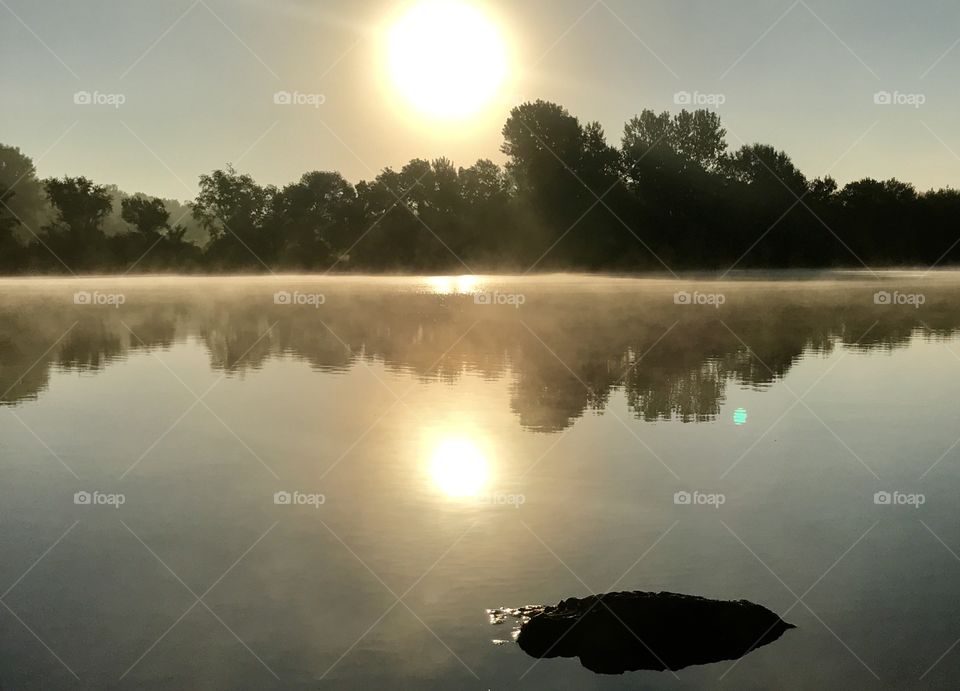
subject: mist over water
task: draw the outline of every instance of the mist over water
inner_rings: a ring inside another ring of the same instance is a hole
[[[0,523],[0,594],[14,615],[0,617],[0,685],[18,689],[39,678],[49,688],[95,688],[206,685],[223,688],[366,687],[386,682],[421,688],[523,687],[536,688],[768,688],[937,686],[960,672],[960,658],[943,654],[960,634],[951,611],[957,600],[955,498],[960,482],[956,464],[956,377],[960,367],[960,276],[902,273],[755,276],[721,282],[565,275],[530,277],[338,277],[10,279],[0,282]],[[531,660],[488,622],[485,611],[611,590],[663,590],[761,603],[799,628],[739,661],[619,677],[597,677],[573,660]],[[21,582],[17,580],[55,542],[55,546]]]
[[[46,387],[50,369],[99,370],[138,351],[166,350],[182,345],[203,346],[212,369],[230,375],[258,369],[276,358],[300,360],[320,371],[340,371],[371,364],[433,380],[453,381],[467,373],[512,380],[512,407],[525,428],[557,432],[588,410],[602,410],[612,390],[624,390],[633,413],[645,420],[709,421],[716,416],[728,383],[760,387],[768,385],[806,355],[827,355],[839,347],[887,350],[908,345],[912,339],[949,338],[960,323],[954,304],[960,284],[951,274],[916,280],[919,274],[889,273],[888,285],[851,272],[832,274],[825,280],[681,281],[564,275],[530,278],[460,276],[416,278],[390,277],[162,278],[4,281],[1,305],[6,352],[0,373],[7,403],[36,396]],[[908,297],[922,292],[923,303],[887,304],[881,295]],[[39,354],[41,359],[24,377],[24,371]]]

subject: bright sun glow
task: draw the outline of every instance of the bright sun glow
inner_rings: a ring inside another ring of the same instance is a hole
[[[441,441],[433,452],[430,465],[430,475],[436,486],[450,497],[464,497],[477,495],[487,484],[489,477],[489,465],[487,460],[474,443],[469,440],[460,438],[449,438]]]
[[[475,276],[471,275],[462,275],[460,276],[436,276],[427,278],[426,282],[430,292],[444,295],[459,294],[465,294],[474,292],[479,283],[479,279]]]
[[[477,112],[492,99],[505,78],[507,69],[506,49],[500,32],[488,17],[476,7],[459,0],[425,0],[413,6],[390,29],[388,43],[388,67],[393,84],[400,94],[422,114],[443,119],[462,119]]]

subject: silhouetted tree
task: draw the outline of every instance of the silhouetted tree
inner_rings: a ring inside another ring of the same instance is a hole
[[[188,228],[180,223],[171,226],[168,204],[165,200],[137,195],[124,198],[121,203],[123,220],[132,226],[132,231],[110,238],[117,256],[126,267],[140,267],[144,269],[189,270],[196,267],[200,258],[200,248],[183,240]]]
[[[270,264],[276,254],[280,239],[269,232],[274,224],[267,223],[276,210],[273,206],[277,191],[273,186],[261,187],[248,175],[238,173],[229,165],[226,170],[218,170],[200,177],[200,190],[192,206],[194,215],[209,234],[210,238],[207,248],[208,259],[215,265],[237,267],[249,264]]]
[[[953,189],[943,189],[927,192],[919,197],[920,217],[918,224],[924,228],[924,234],[915,238],[922,263],[928,266],[936,264],[942,266],[960,263],[960,240],[957,229],[957,219],[960,208],[960,191]]]
[[[85,177],[48,178],[44,184],[47,195],[56,213],[56,219],[44,227],[47,245],[62,262],[72,269],[85,269],[95,267],[103,260],[105,252],[105,236],[100,225],[112,209],[111,197],[105,186],[95,184]]]
[[[685,110],[672,117],[668,112],[657,113],[646,109],[625,124],[621,143],[624,177],[634,197],[634,210],[632,214],[647,231],[646,235],[658,256],[672,266],[701,265],[725,261],[732,238],[719,236],[716,229],[728,226],[729,213],[724,207],[726,191],[723,178],[718,174],[723,167],[726,134],[716,113],[700,110],[691,113]]]
[[[524,215],[525,255],[546,266],[552,265],[593,267],[602,264],[601,256],[616,257],[623,235],[628,232],[607,196],[618,183],[619,165],[617,152],[608,145],[600,123],[590,123],[584,127],[562,107],[542,100],[514,107],[503,129],[504,143],[501,149],[509,158],[507,170],[514,180],[520,213]]]
[[[356,190],[337,172],[314,171],[303,175],[299,182],[288,185],[277,195],[274,210],[274,219],[281,237],[280,262],[285,266],[304,269],[329,268],[339,255],[348,251],[353,241],[356,227]]]
[[[149,199],[142,196],[136,196],[123,199],[121,216],[125,221],[133,226],[134,230],[145,238],[151,240],[157,239],[162,233],[168,229],[169,219],[169,214],[162,200],[155,198]]]
[[[462,258],[449,244],[457,244],[457,217],[461,203],[457,171],[447,159],[439,159],[432,163],[422,159],[409,161],[399,172],[386,168],[371,182],[362,182],[356,187],[362,216],[361,229],[365,239],[356,246],[356,258],[361,265],[382,269],[409,270],[448,269],[463,270]]]
[[[458,248],[468,262],[479,261],[489,265],[508,262],[516,258],[522,247],[519,238],[513,206],[514,189],[511,181],[500,166],[487,159],[480,159],[470,168],[459,168],[457,177],[464,221],[463,236]]]
[[[852,249],[867,262],[890,263],[900,261],[914,262],[920,258],[919,246],[921,241],[919,235],[905,231],[918,217],[919,206],[917,192],[912,185],[893,179],[882,182],[868,178],[847,184],[838,194],[838,201],[842,211],[845,239]]]
[[[0,145],[0,270],[10,272],[25,268],[28,261],[25,241],[36,238],[40,225],[49,214],[49,204],[42,184],[37,178],[32,160],[21,152],[18,148]]]
[[[802,173],[798,170],[785,152],[776,150],[773,146],[762,144],[745,145],[728,157],[725,166],[729,174],[737,181],[760,188],[767,193],[783,190],[798,196],[804,194],[808,188],[807,180]]]

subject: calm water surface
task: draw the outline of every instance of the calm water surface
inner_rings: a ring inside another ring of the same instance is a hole
[[[960,502],[960,299],[960,276],[893,273],[744,279],[720,283],[587,277],[379,279],[333,278],[7,280],[0,282],[0,686],[5,689],[210,688],[620,689],[625,688],[955,688],[960,670]],[[573,659],[534,660],[510,643],[510,625],[491,626],[484,610],[634,588],[761,603],[799,627],[737,662],[612,677],[594,675]]]

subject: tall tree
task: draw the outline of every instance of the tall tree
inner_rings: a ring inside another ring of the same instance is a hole
[[[513,205],[514,189],[510,179],[501,167],[488,159],[481,159],[468,168],[459,168],[457,177],[462,208],[464,227],[459,250],[468,262],[482,262],[487,265],[506,264],[512,261],[523,252],[522,236],[517,230]]]
[[[735,179],[746,184],[760,188],[766,193],[777,191],[786,191],[788,196],[804,194],[808,189],[807,179],[796,167],[787,153],[765,144],[751,144],[743,146],[727,158],[723,165],[727,172]]]
[[[608,207],[600,200],[617,178],[616,154],[606,143],[602,128],[595,122],[585,126],[559,105],[540,100],[513,108],[503,130],[504,142],[501,149],[509,158],[507,169],[516,184],[519,213],[530,218],[524,224],[530,237],[531,254],[525,259],[534,261],[536,266],[575,266],[580,260],[592,265],[594,257],[585,257],[585,248],[589,246],[589,237],[596,234],[600,237],[598,247],[606,242],[608,223]]]
[[[135,231],[145,238],[152,240],[157,238],[169,228],[170,215],[163,201],[157,198],[149,198],[142,196],[125,197],[121,203],[121,218],[132,226]]]
[[[47,195],[56,213],[56,219],[44,227],[47,245],[56,255],[58,259],[72,269],[89,269],[109,262],[106,252],[105,237],[101,226],[104,219],[112,210],[111,195],[105,186],[96,184],[84,177],[49,178],[44,184]]]
[[[284,265],[299,268],[329,268],[342,253],[348,252],[354,239],[356,190],[338,172],[314,171],[303,175],[299,181],[283,188],[277,196],[275,221],[282,238],[280,260]]]
[[[0,144],[0,242],[4,242],[9,249],[20,240],[32,238],[39,232],[40,225],[50,217],[49,203],[42,184],[37,178],[33,161],[17,148]]]
[[[263,187],[257,184],[250,175],[238,173],[232,166],[200,177],[200,190],[192,206],[194,216],[209,234],[210,240],[207,249],[212,262],[234,267],[247,266],[262,268],[271,264],[277,252],[279,239],[269,232],[275,227],[269,222],[275,210],[274,201],[278,191],[272,186]]]

